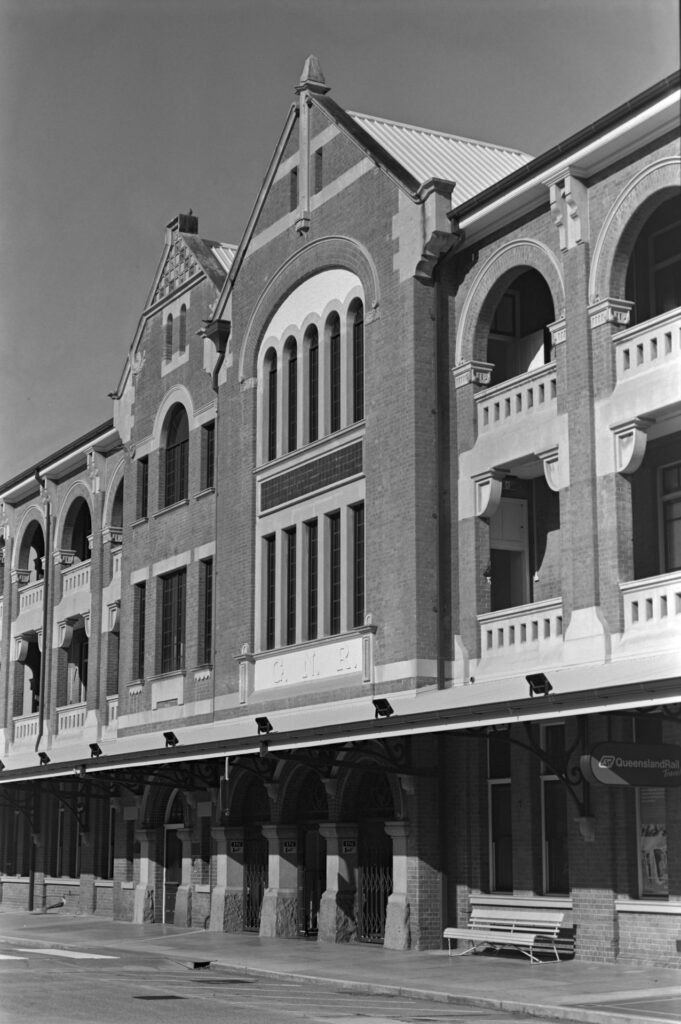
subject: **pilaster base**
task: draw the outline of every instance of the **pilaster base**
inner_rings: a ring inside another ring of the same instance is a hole
[[[177,890],[173,922],[176,927],[191,927],[192,919],[192,886],[180,885]]]
[[[354,941],[356,937],[356,923],[354,915],[354,892],[345,893],[327,890],[322,894],[318,922],[318,938],[319,942],[344,943]]]
[[[410,906],[406,894],[392,893],[388,900],[385,929],[384,948],[399,950],[406,950],[410,948]]]
[[[133,923],[141,924],[146,923],[153,923],[155,918],[154,892],[153,887],[141,884],[136,887],[135,892],[133,919]]]
[[[290,890],[277,890],[267,888],[265,892],[261,910],[260,937],[295,937],[298,933],[298,905],[297,892]]]

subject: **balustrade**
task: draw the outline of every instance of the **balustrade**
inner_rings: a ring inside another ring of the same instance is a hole
[[[625,634],[630,630],[650,630],[654,628],[677,625],[681,628],[681,571],[619,584],[623,599],[624,621]]]
[[[477,412],[478,432],[482,433],[515,423],[520,419],[537,413],[555,406],[557,391],[555,363],[551,363],[481,392],[475,398]]]
[[[22,588],[19,593],[19,608],[20,614],[32,609],[42,608],[43,601],[44,586],[42,580],[31,584],[27,585]]]
[[[29,715],[18,716],[13,719],[13,737],[15,743],[35,741],[38,735],[39,717],[37,713]]]
[[[562,639],[563,631],[563,622],[562,599],[558,598],[488,613],[478,616],[481,633],[481,657],[486,657],[522,653],[526,650],[536,651],[537,649]]]
[[[63,593],[66,594],[85,589],[89,589],[90,585],[91,565],[89,561],[85,562],[80,562],[62,572],[63,584]]]
[[[57,709],[57,732],[61,734],[78,731],[82,729],[85,722],[87,707],[86,702],[69,705]]]
[[[662,315],[619,333],[612,338],[615,348],[616,376],[618,384],[657,367],[663,372],[668,371],[671,363],[681,359],[681,309],[677,308]]]

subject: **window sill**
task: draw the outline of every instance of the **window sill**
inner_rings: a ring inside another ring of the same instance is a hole
[[[96,888],[113,888],[113,879],[109,879],[95,878],[94,883]]]
[[[143,516],[133,521],[131,525],[132,529],[134,529],[142,525],[147,524],[149,520],[148,516]]]
[[[154,519],[158,518],[179,508],[189,504],[189,498],[184,498],[172,504],[159,509],[153,516]]]
[[[132,891],[136,884],[132,881],[122,881],[121,884],[121,890],[127,890]]]
[[[197,501],[207,496],[215,494],[215,486],[211,486],[202,489],[194,495]]]
[[[633,899],[619,900],[615,900],[615,908],[618,913],[643,913],[681,916],[681,901],[675,901],[669,902],[666,897],[660,897],[659,900],[650,898],[637,900]]]

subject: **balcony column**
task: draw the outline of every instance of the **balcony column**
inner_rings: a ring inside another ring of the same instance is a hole
[[[453,460],[451,485],[452,507],[458,507],[458,529],[453,540],[458,546],[458,564],[457,577],[452,580],[453,607],[452,618],[456,623],[458,610],[458,632],[454,638],[454,655],[453,664],[455,683],[467,684],[470,678],[469,659],[480,657],[480,633],[477,616],[490,610],[490,588],[486,572],[490,557],[489,524],[481,518],[477,500],[480,492],[477,482],[459,473],[458,460]],[[457,442],[460,452],[465,453],[473,449],[477,438],[477,410],[474,397],[489,386],[493,365],[473,360],[454,367],[451,372],[456,393]],[[490,489],[495,471],[490,467]]]
[[[244,875],[244,827],[214,827],[211,832],[216,842],[216,884],[211,894],[211,907],[209,931],[237,932],[243,931]]]
[[[260,933],[261,937],[290,937],[298,935],[298,828],[294,825],[273,825],[262,825],[263,834],[269,843],[268,868],[268,885],[265,891],[261,910]]]
[[[106,722],[106,676],[102,669],[103,632],[102,628],[103,600],[103,589],[105,582],[104,566],[110,564],[110,545],[105,546],[102,532],[104,495],[101,483],[104,477],[101,455],[93,451],[88,454],[89,481],[92,495],[92,534],[90,540],[90,593],[84,598],[90,618],[84,622],[89,643],[88,662],[87,707],[85,733],[90,743],[101,738],[102,722]]]
[[[0,750],[6,750],[12,738],[12,718],[11,677],[5,666],[9,667],[10,661],[11,626],[15,616],[16,600],[16,588],[11,585],[11,566],[13,551],[13,539],[7,522],[3,522],[4,506],[0,502],[0,536],[4,541],[0,566],[0,574],[2,581],[2,590],[0,600],[2,607],[2,624],[0,628],[0,670],[3,674],[3,682],[8,698],[0,702]]]

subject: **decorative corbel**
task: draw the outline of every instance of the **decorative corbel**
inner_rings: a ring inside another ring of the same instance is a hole
[[[247,642],[241,645],[241,653],[236,658],[239,668],[239,700],[240,704],[246,704],[250,695],[252,694],[254,686],[254,668],[255,660],[250,650],[250,646]]]
[[[11,582],[19,586],[23,586],[29,583],[30,579],[30,569],[16,569],[12,569],[10,575]]]
[[[73,637],[74,626],[72,622],[66,619],[65,621],[58,623],[58,642],[57,646],[62,649],[67,650],[71,645]]]
[[[505,471],[494,469],[490,469],[473,477],[475,492],[475,512],[477,517],[488,519],[492,517],[498,509],[501,501],[503,485],[503,481],[506,475]]]
[[[589,233],[588,197],[586,185],[568,169],[563,169],[551,179],[546,179],[545,184],[549,187],[550,207],[554,222],[559,232],[559,242],[561,250],[565,251],[580,243],[588,241]]]
[[[451,210],[451,198],[455,183],[444,179],[432,178],[420,185],[415,199],[423,206],[425,242],[423,246],[421,257],[416,267],[415,274],[416,279],[428,285],[433,283],[436,266],[442,258],[459,245],[463,238],[456,219]]]
[[[89,639],[91,635],[91,615],[90,610],[86,612],[82,613],[83,627],[86,635]]]
[[[364,624],[356,629],[362,639],[362,681],[365,685],[373,683],[374,669],[374,638],[377,631],[377,626],[373,624],[371,614],[366,614]]]
[[[108,606],[108,630],[110,633],[119,634],[120,630],[120,611],[121,603],[119,599]]]
[[[20,636],[15,637],[14,644],[14,661],[24,664],[26,661],[28,655],[29,645],[29,640],[25,637],[20,635]]]
[[[610,428],[614,435],[615,447],[615,462],[616,472],[626,474],[633,473],[639,468],[644,457],[647,441],[647,433],[653,421],[642,417],[637,417]]]
[[[619,298],[604,298],[589,305],[588,310],[591,330],[606,324],[613,324],[622,329],[626,328],[630,322],[632,310],[635,304],[631,301]]]
[[[75,562],[76,558],[76,554],[75,550],[65,549],[56,549],[53,553],[53,561],[55,566],[71,567]]]
[[[480,387],[485,387],[490,385],[492,373],[494,368],[494,364],[477,360],[471,360],[463,362],[452,368],[451,372],[454,379],[454,385],[457,390],[471,383]]]
[[[540,459],[543,465],[544,474],[547,484],[552,491],[557,492],[566,487],[568,483],[567,476],[567,469],[566,460],[560,458],[559,449],[559,445],[555,444],[549,448],[536,452],[536,456]]]
[[[548,329],[551,335],[552,348],[555,348],[556,346],[565,342],[567,334],[565,317],[563,317],[548,325]]]

